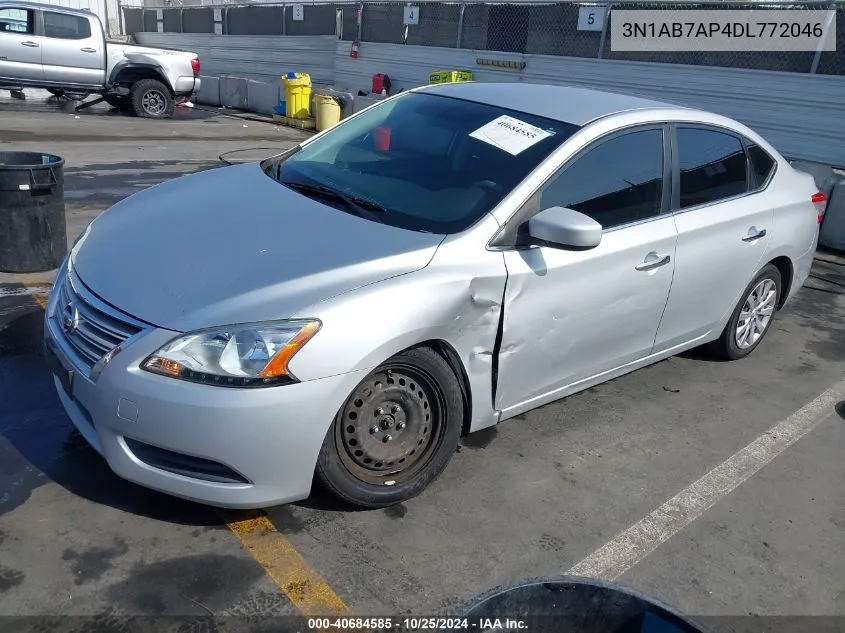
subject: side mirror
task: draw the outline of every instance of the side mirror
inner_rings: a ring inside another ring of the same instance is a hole
[[[552,207],[542,211],[530,219],[528,223],[528,233],[531,243],[556,248],[581,250],[594,248],[600,244],[602,236],[602,225],[584,214],[569,208],[559,207]]]

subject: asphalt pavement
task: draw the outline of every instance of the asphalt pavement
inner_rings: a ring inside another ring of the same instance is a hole
[[[51,275],[0,275],[0,616],[87,616],[107,625],[132,615],[249,618],[320,611],[322,604],[350,614],[436,614],[500,583],[581,569],[654,595],[693,616],[845,616],[845,460],[841,459],[845,443],[845,258],[821,252],[806,287],[777,319],[762,346],[746,361],[717,362],[693,352],[660,363],[464,438],[445,474],[419,498],[381,511],[349,511],[318,491],[307,501],[255,513],[228,514],[146,490],[118,479],[70,426],[40,354],[42,303]],[[219,154],[230,150],[266,147],[244,157],[272,154],[302,139],[303,132],[193,108],[164,123],[135,119],[105,109],[75,114],[67,105],[34,96],[24,103],[0,99],[0,151],[19,149],[55,153],[64,157],[69,241],[106,207],[138,190],[193,171],[220,167]]]

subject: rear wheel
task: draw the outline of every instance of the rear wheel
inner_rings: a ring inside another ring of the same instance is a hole
[[[770,327],[781,296],[782,279],[779,269],[771,264],[767,264],[748,286],[733,313],[720,338],[712,344],[711,349],[720,356],[728,360],[736,360],[748,356],[761,342]]]
[[[122,96],[110,95],[105,97],[105,102],[112,107],[120,111],[130,111],[132,107],[130,99],[128,96]]]
[[[73,101],[83,101],[87,98],[90,93],[82,92],[69,92],[63,89],[47,88],[47,92],[57,97],[67,99]]]
[[[417,496],[444,470],[456,449],[463,421],[463,403],[460,387],[454,374],[443,358],[428,348],[416,348],[396,355],[375,370],[357,386],[336,417],[325,439],[318,458],[317,476],[326,489],[347,503],[364,508],[386,507]]]
[[[174,99],[168,87],[160,81],[153,79],[142,79],[131,86],[130,95],[132,109],[136,115],[140,117],[161,119],[172,116],[175,106]]]

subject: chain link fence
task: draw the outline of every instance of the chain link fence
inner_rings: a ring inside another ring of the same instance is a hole
[[[748,0],[744,2],[692,2],[616,0],[606,4],[574,1],[494,3],[453,2],[381,2],[289,4],[254,2],[247,6],[219,0],[146,0],[143,8],[123,5],[122,10],[126,32],[211,33],[233,35],[334,35],[343,40],[496,51],[511,53],[638,61],[838,75],[845,75],[845,1],[809,2]],[[611,50],[610,29],[615,9],[636,10],[684,9],[699,10],[770,8],[800,11],[836,9],[836,51],[814,52],[773,51],[769,52],[624,52]],[[585,11],[599,17],[600,29],[583,23]]]

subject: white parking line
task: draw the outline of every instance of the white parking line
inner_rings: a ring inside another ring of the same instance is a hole
[[[614,538],[568,570],[569,575],[615,580],[648,556],[662,544],[696,520],[706,511],[828,418],[833,414],[836,403],[845,397],[845,380],[843,380],[770,429],[639,521],[620,533]]]

